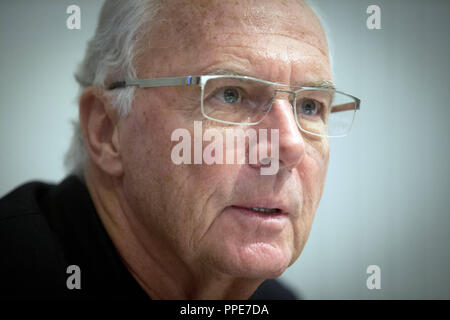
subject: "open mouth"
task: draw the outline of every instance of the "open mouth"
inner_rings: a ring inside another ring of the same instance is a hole
[[[277,207],[277,203],[273,203],[271,207],[263,207],[264,202],[263,200],[259,207],[257,203],[252,204],[252,203],[241,205],[233,205],[229,207],[229,215],[233,220],[234,225],[240,225],[245,230],[251,230],[261,236],[268,237],[277,234],[283,230],[289,222],[289,213],[281,207]]]
[[[257,207],[250,207],[236,206],[232,206],[232,207],[250,212],[266,215],[278,215],[283,213],[281,209],[277,208],[273,208]]]
[[[251,208],[248,209],[252,210],[256,212],[263,213],[279,213],[282,211],[278,208],[266,208],[255,207]]]

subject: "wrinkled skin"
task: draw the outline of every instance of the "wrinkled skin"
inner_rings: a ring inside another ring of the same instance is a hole
[[[162,87],[136,90],[131,113],[115,123],[113,141],[119,155],[113,176],[94,161],[87,173],[89,187],[100,216],[129,270],[152,298],[247,298],[263,280],[278,276],[298,258],[307,240],[324,186],[329,157],[329,143],[327,138],[313,137],[301,132],[297,126],[289,102],[281,97],[275,101],[270,113],[256,128],[279,129],[279,170],[276,175],[262,176],[257,165],[242,164],[226,165],[174,165],[171,160],[171,133],[179,127],[193,131],[193,120],[202,120],[196,87]],[[267,80],[287,84],[303,85],[313,81],[332,80],[326,39],[318,20],[307,5],[298,1],[197,1],[164,1],[161,17],[142,44],[136,62],[139,78],[198,75],[225,69]],[[278,229],[266,228],[263,222],[250,223],[229,210],[231,206],[244,204],[270,207],[282,204],[288,213],[287,221]],[[204,120],[204,130],[209,127],[224,128],[220,124]]]

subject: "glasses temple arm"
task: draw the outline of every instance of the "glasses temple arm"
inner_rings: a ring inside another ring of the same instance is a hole
[[[331,112],[331,113],[344,111],[355,110],[359,110],[359,101],[356,101],[356,105],[355,106],[355,102],[353,102],[337,105],[332,107]]]
[[[114,82],[108,86],[108,90],[112,90],[118,88],[123,88],[129,86],[138,86],[141,88],[151,87],[172,86],[197,85],[200,83],[200,76],[187,76],[185,77],[176,77],[162,78],[142,79],[122,81]]]

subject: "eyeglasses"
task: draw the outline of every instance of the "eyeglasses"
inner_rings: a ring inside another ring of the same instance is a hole
[[[108,88],[109,90],[131,86],[137,86],[141,88],[169,86],[201,86],[200,104],[202,113],[205,118],[225,124],[240,125],[255,125],[261,123],[265,117],[270,111],[277,95],[286,95],[293,108],[295,120],[300,130],[316,136],[329,137],[342,137],[348,134],[353,124],[356,111],[360,109],[360,100],[354,96],[338,91],[333,88],[317,87],[302,87],[276,83],[247,76],[231,75],[204,75],[194,76],[129,80],[112,83]],[[295,91],[283,89],[290,88]]]

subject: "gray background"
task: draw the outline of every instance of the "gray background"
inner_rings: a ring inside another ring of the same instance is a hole
[[[289,286],[307,299],[450,299],[450,234],[450,171],[447,164],[450,153],[449,107],[450,87],[448,83],[450,48],[450,1],[328,1],[317,1],[327,26],[333,54],[335,80],[339,88],[360,97],[363,104],[350,137],[332,140],[331,159],[324,193],[309,240],[300,258],[282,277]],[[87,40],[93,35],[101,1],[31,1],[17,0],[0,2],[0,154],[0,196],[17,185],[32,179],[57,182],[65,176],[62,159],[71,139],[71,121],[77,114],[75,102],[78,88],[73,78],[74,69],[82,59]],[[81,30],[66,30],[66,7],[74,3],[81,7]],[[371,3],[381,7],[381,30],[368,30],[366,26],[366,9]],[[366,267],[377,264],[381,269],[381,290],[368,290],[366,286]]]

